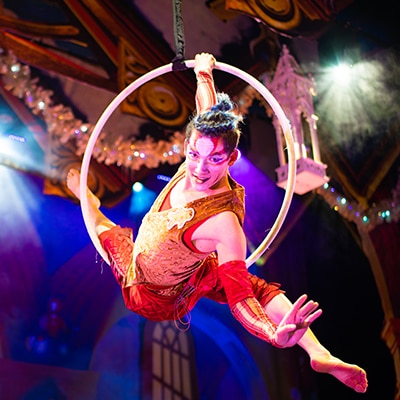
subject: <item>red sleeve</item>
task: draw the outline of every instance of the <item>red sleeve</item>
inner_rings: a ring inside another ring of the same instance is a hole
[[[217,100],[217,96],[214,84],[213,76],[211,71],[199,71],[196,75],[197,80],[196,101],[196,105],[197,115],[211,108],[211,106],[215,105]]]
[[[242,325],[246,329],[252,334],[273,345],[279,347],[275,341],[274,336],[277,326],[265,312],[259,302],[255,299],[245,261],[241,260],[232,260],[218,266],[218,275],[222,283],[228,302],[230,308],[233,315]]]

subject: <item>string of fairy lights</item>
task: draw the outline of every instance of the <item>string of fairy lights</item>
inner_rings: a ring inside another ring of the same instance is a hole
[[[70,108],[61,104],[53,104],[53,92],[40,86],[37,79],[32,79],[29,66],[21,64],[12,52],[0,51],[0,75],[5,89],[23,101],[34,115],[41,117],[45,123],[49,134],[54,136],[63,144],[75,140],[77,157],[83,155],[94,125],[77,119]],[[161,164],[167,162],[173,165],[181,162],[184,156],[183,152],[184,132],[174,131],[167,140],[161,140],[155,141],[149,137],[144,140],[124,140],[121,135],[113,144],[108,144],[105,138],[109,136],[106,132],[101,132],[93,152],[92,157],[98,162],[108,165],[114,164],[135,170],[145,166],[149,168],[156,168]],[[384,200],[366,210],[359,204],[348,200],[333,187],[327,183],[315,191],[336,211],[344,218],[354,223],[362,230],[372,230],[377,224],[394,222],[398,222],[400,218],[400,179],[399,179],[390,199]],[[238,105],[251,103],[252,99],[259,97],[255,91],[248,87],[243,92],[243,98],[237,98]],[[241,111],[247,108],[241,106]]]
[[[366,210],[359,204],[349,200],[341,194],[332,186],[326,183],[321,187],[316,190],[318,194],[322,196],[327,203],[344,218],[355,223],[360,230],[366,231],[370,231],[380,224],[385,223],[398,222],[400,218],[400,180],[399,178],[396,185],[392,192],[392,197],[374,204]]]
[[[29,66],[21,64],[12,52],[1,52],[0,57],[0,73],[2,77],[4,88],[20,99],[24,101],[32,113],[42,118],[46,125],[48,133],[64,144],[70,141],[74,141],[76,145],[76,156],[82,156],[95,125],[88,123],[76,118],[70,107],[60,104],[53,104],[53,92],[40,86],[37,79],[32,79]],[[106,138],[111,136],[106,132],[102,130],[96,143],[92,156],[96,161],[109,165],[114,164],[135,170],[139,169],[143,166],[150,168],[156,168],[162,163],[178,164],[183,158],[183,151],[184,133],[179,131],[172,132],[167,140],[154,140],[148,135],[145,140],[129,141],[120,136],[111,144],[107,142]]]

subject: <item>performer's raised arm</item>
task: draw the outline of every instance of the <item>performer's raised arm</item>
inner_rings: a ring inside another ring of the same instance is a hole
[[[195,56],[195,62],[194,71],[196,75],[197,82],[196,99],[196,108],[197,114],[199,114],[210,109],[214,104],[215,106],[217,100],[217,96],[213,78],[212,71],[215,65],[215,59],[213,55],[206,53],[202,53]]]

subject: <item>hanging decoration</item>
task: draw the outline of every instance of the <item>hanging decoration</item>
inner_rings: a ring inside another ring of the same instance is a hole
[[[77,119],[70,108],[62,104],[53,104],[53,92],[40,86],[37,79],[32,79],[29,66],[21,64],[11,51],[0,50],[0,72],[5,89],[9,91],[15,96],[24,101],[32,113],[42,118],[46,125],[48,133],[56,137],[64,144],[74,139],[76,146],[76,155],[82,157],[94,125]],[[184,133],[179,131],[171,132],[168,140],[160,140],[154,141],[149,135],[145,140],[129,141],[120,136],[111,144],[107,142],[108,133],[102,131],[99,137],[93,152],[93,157],[97,162],[109,165],[114,164],[135,170],[139,169],[143,166],[154,169],[163,163],[176,164],[183,160],[183,151]]]
[[[282,106],[289,121],[294,135],[297,169],[295,193],[302,195],[321,186],[330,180],[326,175],[327,165],[321,162],[316,122],[318,118],[315,114],[313,98],[316,94],[316,88],[312,75],[306,76],[301,69],[294,56],[290,52],[287,46],[283,45],[282,50],[273,78],[269,81],[266,76],[263,83],[277,99]],[[280,126],[277,122],[276,117],[272,116],[275,129],[278,154],[280,167],[276,168],[278,186],[285,188],[287,183],[286,144],[283,137]]]

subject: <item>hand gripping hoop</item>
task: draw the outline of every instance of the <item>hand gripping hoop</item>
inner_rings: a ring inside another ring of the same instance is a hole
[[[258,80],[249,74],[239,69],[224,63],[216,62],[215,69],[221,70],[242,79],[258,91],[269,104],[278,118],[286,141],[288,156],[288,174],[287,187],[280,211],[271,229],[259,246],[245,261],[248,268],[260,257],[264,254],[276,236],[280,229],[288,212],[293,195],[295,183],[296,169],[294,142],[290,126],[286,116],[282,108],[270,91]],[[127,97],[141,86],[154,78],[173,71],[173,64],[171,63],[155,69],[138,78],[117,95],[109,104],[97,122],[90,137],[84,154],[81,168],[80,189],[81,208],[85,225],[89,235],[96,249],[103,259],[109,264],[108,256],[102,247],[94,227],[89,219],[89,212],[87,194],[86,190],[89,165],[92,154],[96,141],[102,130],[105,124],[115,110]],[[184,62],[187,68],[194,68],[194,60],[188,60]]]

